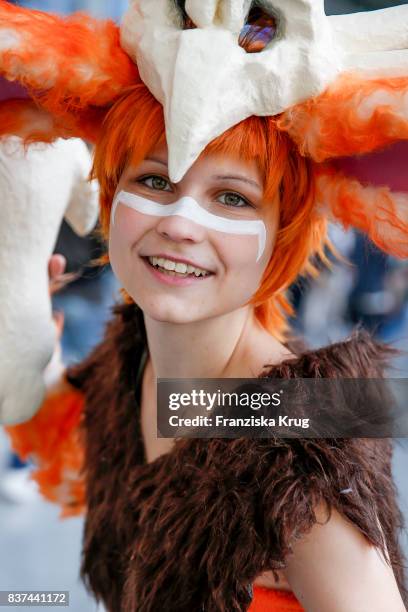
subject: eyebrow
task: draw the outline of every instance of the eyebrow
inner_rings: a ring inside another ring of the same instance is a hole
[[[262,188],[259,183],[255,181],[239,175],[214,175],[211,179],[220,180],[233,180],[243,182],[251,185],[262,191]],[[155,157],[148,157],[144,160],[154,162],[162,165],[166,167],[168,166],[167,162]]]
[[[152,161],[160,164],[165,166],[167,168],[168,163],[164,161],[154,157],[148,157],[144,159],[147,161]]]
[[[242,176],[236,175],[216,175],[211,178],[218,180],[233,180],[243,182],[247,184],[254,186],[260,190],[262,190],[262,188],[259,183],[255,181]]]

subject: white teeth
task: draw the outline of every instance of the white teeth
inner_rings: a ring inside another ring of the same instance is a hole
[[[173,261],[169,260],[165,260],[163,266],[166,270],[172,271],[175,270],[176,266],[176,263]]]
[[[158,266],[168,271],[169,272],[183,274],[193,274],[197,277],[202,276],[206,276],[210,273],[205,270],[191,265],[188,265],[181,262],[177,262],[163,258],[159,257],[152,256],[148,258],[150,263],[154,266]]]
[[[186,273],[187,269],[187,265],[183,263],[177,263],[175,267],[175,271],[182,274]]]

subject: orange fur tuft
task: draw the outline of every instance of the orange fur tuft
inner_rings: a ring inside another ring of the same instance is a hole
[[[105,110],[96,108],[87,110],[78,115],[67,113],[64,118],[58,117],[52,115],[33,101],[28,99],[14,99],[0,102],[0,137],[6,135],[18,135],[28,144],[32,142],[43,142],[50,143],[59,138],[80,137],[90,142],[96,142],[105,114]]]
[[[408,77],[367,79],[356,74],[343,74],[322,94],[294,107],[283,114],[278,122],[279,128],[289,133],[303,155],[311,156],[314,160],[320,162],[332,158],[372,152],[396,141],[408,139],[408,113],[405,100],[408,95]]]
[[[94,19],[84,14],[75,14],[66,18],[38,11],[17,7],[4,0],[0,0],[0,73],[11,81],[18,81],[27,88],[33,98],[63,124],[68,119],[68,129],[80,127],[82,132],[72,134],[79,137],[95,123],[95,114],[101,119],[95,107],[107,107],[119,96],[124,88],[140,80],[136,66],[120,46],[118,26],[112,22]]]
[[[333,217],[347,228],[352,226],[366,233],[377,246],[386,252],[397,257],[408,258],[408,194],[391,192],[389,188],[385,187],[363,186],[358,180],[349,178],[329,167],[324,167],[321,171],[318,181],[318,202],[329,208]]]
[[[22,459],[33,459],[38,466],[30,477],[38,483],[40,493],[48,500],[60,504],[62,508],[61,518],[82,514],[85,510],[85,483],[82,469],[84,458],[84,446],[79,427],[81,421],[84,397],[80,392],[73,390],[49,396],[45,401],[35,416],[29,421],[19,425],[4,427],[10,437],[13,449]]]
[[[37,107],[33,101],[22,99],[16,99],[14,100],[7,100],[0,103],[0,136],[7,135],[18,135],[25,141],[29,143],[34,141],[51,142],[55,139],[55,124],[51,115],[45,111]]]

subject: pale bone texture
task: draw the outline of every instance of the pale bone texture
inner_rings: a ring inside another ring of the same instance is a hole
[[[56,340],[56,329],[53,320],[48,285],[48,263],[54,248],[60,226],[64,217],[74,230],[81,236],[90,232],[96,224],[98,212],[98,189],[96,183],[87,181],[91,165],[91,157],[83,141],[76,139],[56,141],[53,145],[34,144],[25,149],[20,138],[10,137],[0,141],[0,298],[0,424],[14,424],[22,422],[33,416],[43,400],[45,391],[44,371],[54,351]]]
[[[237,123],[252,115],[274,116],[296,104],[319,94],[344,71],[357,70],[373,76],[393,76],[406,75],[408,70],[408,5],[383,10],[343,16],[325,16],[323,0],[265,0],[257,3],[277,17],[279,23],[278,34],[261,53],[247,53],[238,44],[238,38],[252,4],[250,0],[186,0],[186,12],[198,28],[183,30],[182,16],[174,0],[133,0],[123,21],[121,29],[121,45],[138,65],[141,77],[164,108],[169,156],[169,174],[174,182],[179,182],[209,142]]]

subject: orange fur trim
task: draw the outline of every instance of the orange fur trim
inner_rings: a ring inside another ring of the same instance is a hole
[[[75,390],[55,394],[46,399],[40,409],[32,419],[20,425],[4,427],[10,437],[13,450],[24,460],[30,458],[37,464],[38,468],[33,471],[31,478],[38,483],[40,493],[49,501],[57,503],[62,507],[61,518],[79,515],[85,511],[85,484],[82,468],[84,461],[84,445],[79,426],[81,421],[84,398],[82,394]]]
[[[329,208],[333,217],[347,228],[352,226],[366,233],[377,246],[386,252],[397,257],[408,258],[408,194],[391,192],[389,188],[385,187],[363,186],[358,180],[349,178],[330,167],[322,168],[318,183],[318,202]]]
[[[331,158],[372,152],[394,142],[408,138],[408,112],[406,100],[408,93],[408,77],[367,79],[355,74],[343,74],[322,94],[292,108],[284,113],[278,122],[279,128],[289,133],[303,155],[311,156],[314,160],[320,162]]]
[[[50,142],[54,139],[55,125],[54,120],[51,115],[44,110],[37,107],[33,101],[22,99],[17,99],[13,100],[7,100],[0,103],[0,135],[18,135],[27,142],[39,141]]]
[[[24,9],[11,4],[4,0],[0,0],[0,73],[10,80],[16,80],[23,84],[40,104],[53,115],[61,118],[73,116],[80,117],[76,122],[69,120],[68,127],[85,121],[88,126],[92,121],[89,115],[93,107],[105,107],[110,105],[127,86],[140,81],[137,67],[120,46],[118,26],[111,21],[100,21],[84,14],[75,14],[66,18],[39,11]],[[86,110],[85,119],[80,115]]]
[[[94,143],[98,138],[105,114],[105,110],[96,108],[83,111],[79,115],[67,113],[63,119],[52,115],[33,101],[28,99],[14,99],[0,102],[0,136],[13,134],[19,136],[28,144],[32,142],[52,142],[58,138],[80,137]]]
[[[280,590],[270,589],[254,585],[254,598],[248,609],[248,612],[302,612],[304,609],[297,600],[293,593]]]

